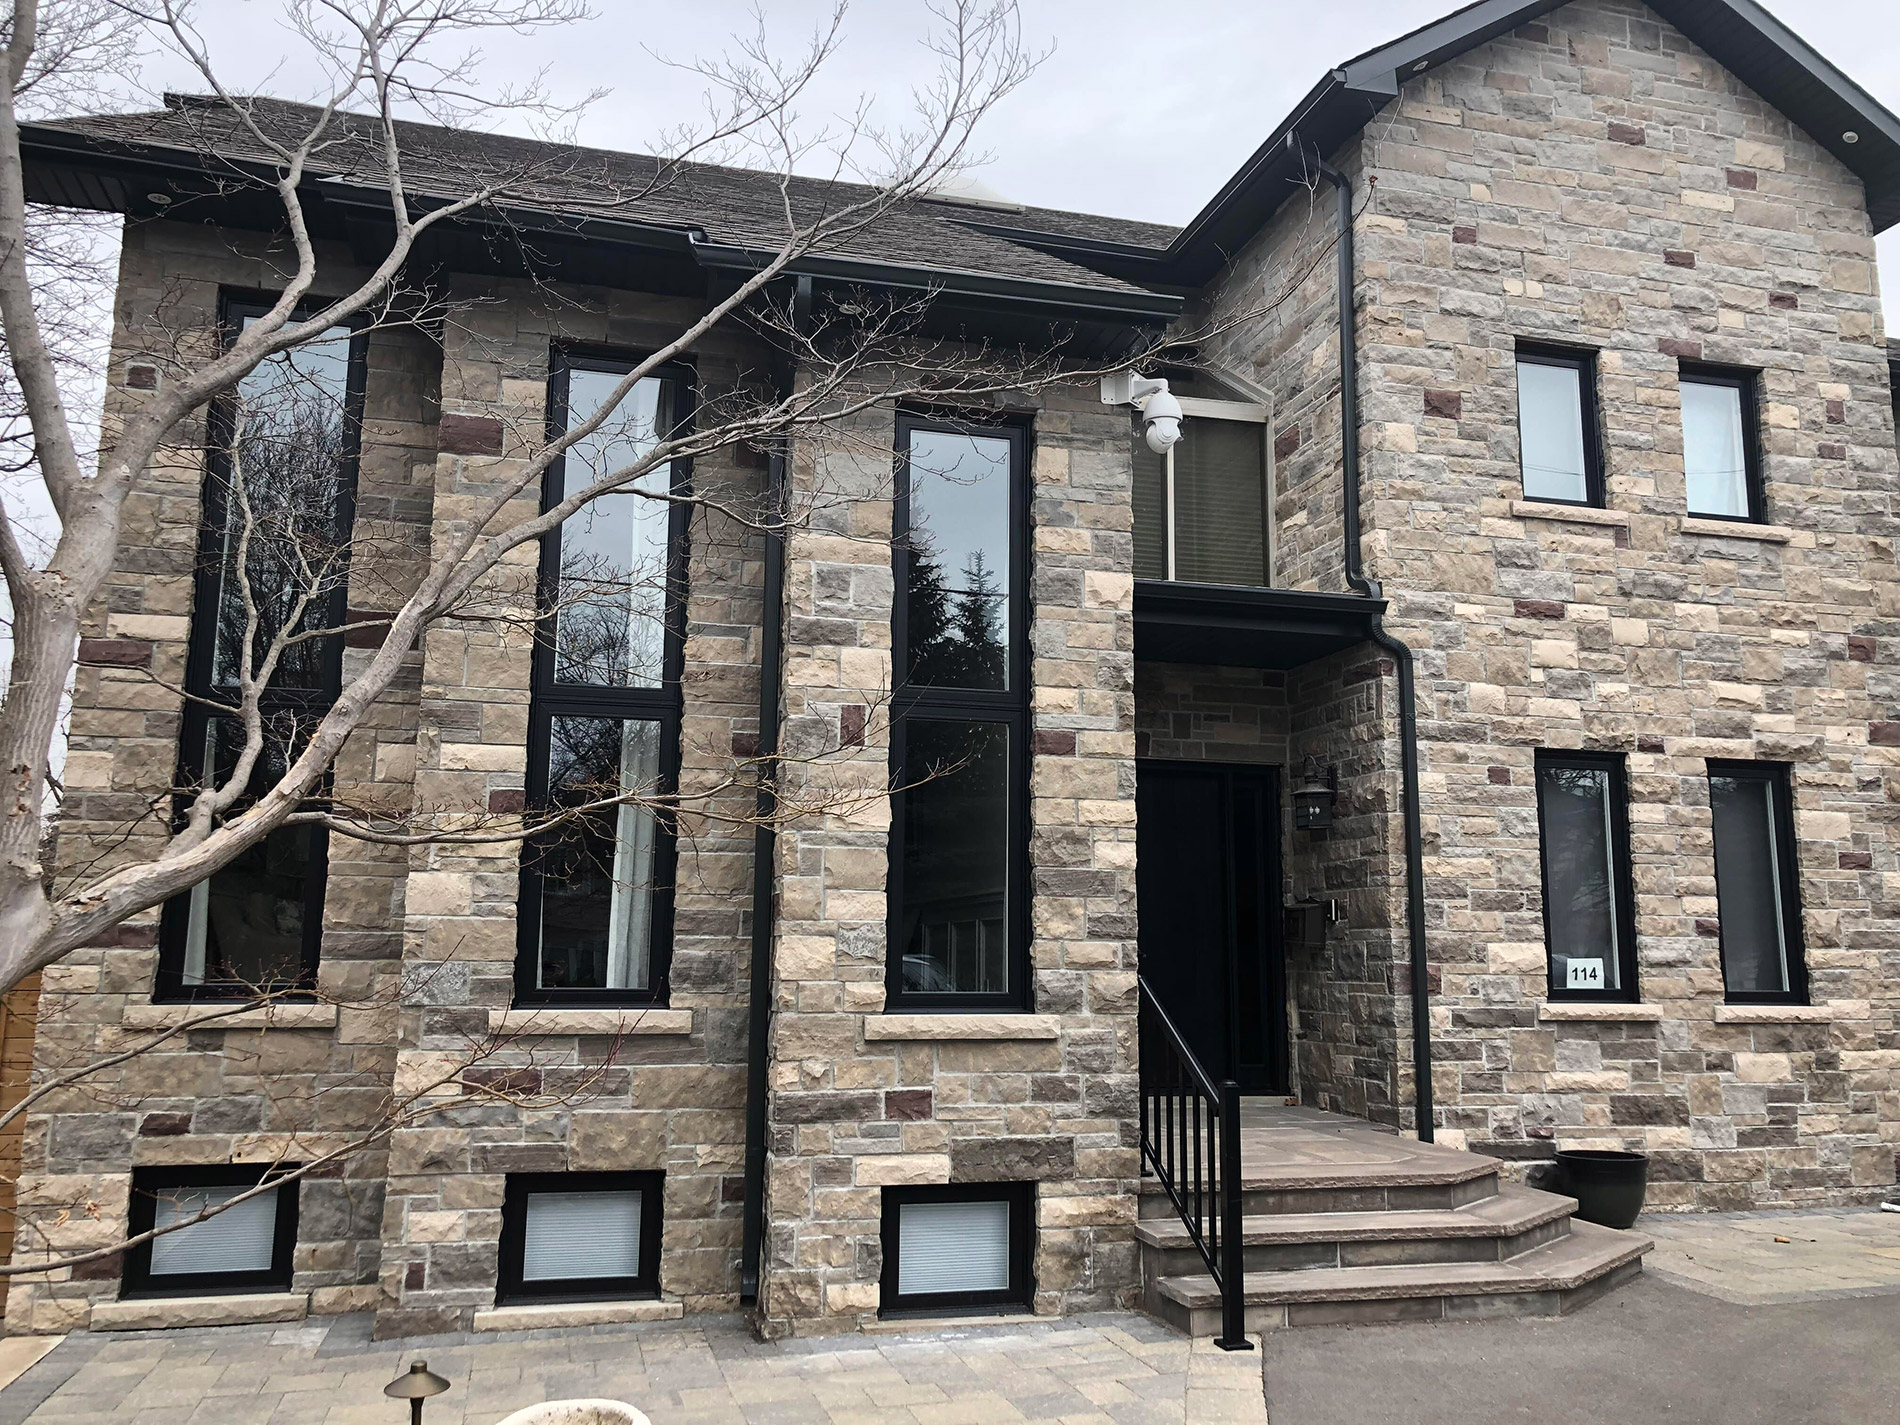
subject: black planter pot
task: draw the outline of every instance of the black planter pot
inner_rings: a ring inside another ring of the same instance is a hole
[[[1561,1181],[1560,1190],[1579,1201],[1577,1216],[1592,1223],[1620,1230],[1633,1226],[1645,1202],[1648,1161],[1646,1155],[1635,1152],[1579,1149],[1557,1151],[1556,1158]]]

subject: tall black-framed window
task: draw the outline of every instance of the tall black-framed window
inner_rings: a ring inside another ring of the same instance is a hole
[[[888,1004],[892,1007],[978,1010],[1023,1008],[1029,1005],[1027,590],[1026,432],[1020,425],[986,425],[905,412],[897,421],[893,649],[896,674],[891,749],[894,790],[890,839]]]
[[[1633,1002],[1638,998],[1635,921],[1625,761],[1622,755],[1573,751],[1540,751],[1536,756],[1543,900],[1550,998]]]
[[[677,780],[689,506],[671,497],[689,491],[687,462],[676,461],[586,505],[543,539],[539,593],[544,611],[534,650],[526,794],[532,812],[591,806],[632,790],[664,799]],[[527,842],[522,857],[516,997],[522,1003],[636,1004],[665,1001],[671,940],[676,843],[671,818],[652,806],[625,803],[586,810]],[[573,446],[547,472],[543,508],[623,467],[693,419],[694,388],[691,368],[671,366],[641,379],[596,432]],[[635,362],[625,354],[558,348],[552,354],[549,393],[550,439],[598,413]]]
[[[1516,371],[1521,471],[1525,498],[1535,501],[1601,507],[1607,502],[1597,406],[1595,353],[1587,350],[1519,343],[1516,352]]]
[[[275,1165],[270,1169],[235,1164],[214,1166],[134,1169],[129,1205],[128,1236],[183,1224],[128,1249],[123,1260],[122,1297],[136,1297],[289,1290],[298,1220],[298,1181],[286,1181],[198,1220],[208,1209],[219,1206],[287,1171],[292,1165]]]
[[[1708,767],[1721,952],[1726,998],[1737,1003],[1806,1003],[1808,991],[1790,770],[1786,764],[1711,760]]]
[[[883,1189],[881,1315],[1026,1311],[1034,1298],[1035,1184],[1027,1181],[996,1184],[957,1184]]]
[[[1694,517],[1752,522],[1765,521],[1765,493],[1761,462],[1759,414],[1759,373],[1751,370],[1684,363],[1679,375],[1688,513]]]
[[[504,1189],[497,1287],[498,1304],[539,1301],[618,1300],[657,1295],[662,1223],[664,1174],[657,1172],[510,1174]]]
[[[262,675],[269,645],[280,635],[340,626],[347,617],[347,583],[367,358],[367,335],[341,324],[314,341],[266,360],[208,413],[206,470],[178,763],[179,817],[207,774],[229,775],[242,742],[239,722],[220,709],[237,709],[241,674]],[[233,998],[313,986],[320,952],[327,843],[321,828],[288,825],[277,830],[162,910],[156,996],[160,999]],[[340,691],[343,639],[334,635],[286,644],[259,698],[267,742],[247,785],[255,793],[270,787]],[[226,343],[270,308],[270,297],[228,293],[221,299],[221,323]]]

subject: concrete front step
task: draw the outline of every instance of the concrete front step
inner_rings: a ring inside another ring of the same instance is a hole
[[[1246,1328],[1249,1332],[1294,1325],[1474,1318],[1517,1315],[1556,1315],[1587,1302],[1639,1272],[1641,1258],[1654,1245],[1648,1237],[1573,1221],[1568,1233],[1540,1247],[1501,1261],[1339,1267],[1329,1270],[1265,1272],[1246,1278]],[[1148,1311],[1196,1335],[1216,1334],[1220,1327],[1220,1297],[1212,1278],[1203,1273],[1148,1278],[1145,1294]]]
[[[1451,1210],[1497,1196],[1499,1160],[1358,1126],[1357,1130],[1324,1134],[1303,1131],[1299,1143],[1284,1149],[1276,1142],[1263,1149],[1247,1145],[1242,1174],[1243,1212],[1247,1215]],[[1175,1212],[1157,1181],[1145,1179],[1140,1209],[1142,1217],[1172,1217]]]
[[[1567,1233],[1575,1199],[1508,1184],[1495,1196],[1459,1208],[1430,1210],[1260,1214],[1243,1219],[1244,1266],[1249,1272],[1453,1262],[1495,1262],[1530,1251]],[[1201,1258],[1180,1218],[1172,1216],[1144,1218],[1136,1225],[1147,1275],[1158,1277],[1189,1276],[1203,1271]]]

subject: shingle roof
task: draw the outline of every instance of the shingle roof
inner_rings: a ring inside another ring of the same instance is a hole
[[[773,173],[693,162],[669,168],[659,158],[416,123],[397,124],[409,190],[418,198],[460,196],[478,181],[505,185],[504,205],[582,218],[602,218],[693,231],[718,246],[777,248],[785,237],[785,202],[801,220],[861,200],[875,191],[863,185],[796,177],[783,189]],[[968,273],[1128,294],[1145,289],[984,229],[996,225],[1164,250],[1177,230],[1159,225],[1039,208],[1003,211],[946,201],[920,201],[889,209],[865,227],[843,234],[819,252],[923,270]],[[122,150],[210,155],[233,164],[272,163],[271,156],[228,105],[215,99],[173,95],[159,111],[59,119],[35,127]],[[337,139],[312,158],[309,171],[322,178],[379,187],[383,181],[380,136],[371,118],[338,115]],[[267,97],[241,100],[267,134],[291,136],[307,129],[316,109]]]

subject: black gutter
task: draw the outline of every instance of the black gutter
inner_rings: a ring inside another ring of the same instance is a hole
[[[1411,648],[1384,627],[1381,615],[1375,612],[1369,617],[1370,640],[1393,655],[1398,675],[1401,730],[1402,795],[1407,887],[1406,901],[1410,953],[1416,1129],[1420,1142],[1435,1141],[1428,953],[1426,935],[1414,656]],[[1359,422],[1356,338],[1354,213],[1351,179],[1315,153],[1312,158],[1320,175],[1333,184],[1338,198],[1338,313],[1340,340],[1344,545],[1347,584],[1362,597],[1383,600],[1381,584],[1366,577],[1362,563]],[[1297,135],[1289,135],[1289,146],[1298,147]]]
[[[774,923],[776,773],[771,762],[778,752],[785,552],[783,524],[791,437],[781,436],[769,455],[762,603],[761,666],[756,759],[760,768],[756,799],[750,971],[748,997],[748,1047],[741,1274],[741,1302],[757,1303],[760,1287],[765,1218],[768,1051],[773,977],[772,947]],[[796,278],[791,312],[794,330],[808,330],[813,285],[809,277]],[[781,398],[793,394],[797,359],[789,350],[776,380]]]

